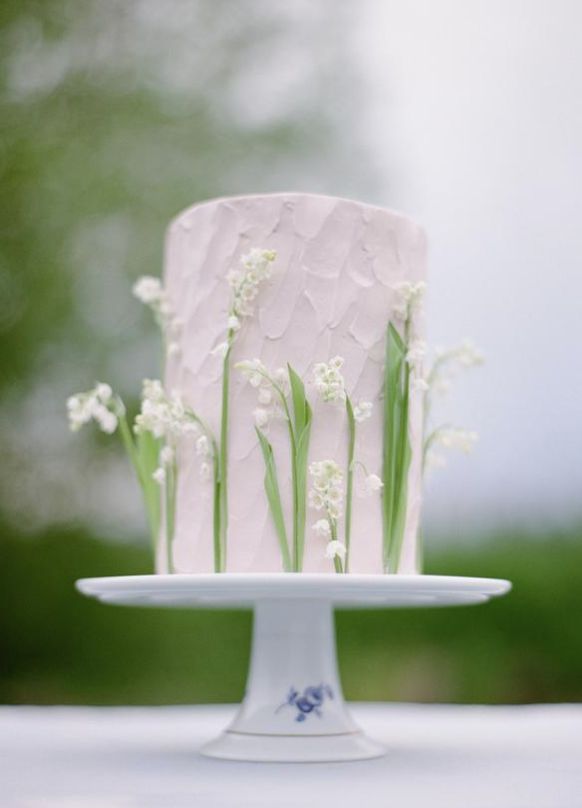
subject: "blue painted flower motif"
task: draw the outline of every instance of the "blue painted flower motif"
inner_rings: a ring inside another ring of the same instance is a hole
[[[276,708],[275,713],[279,712],[284,707],[291,706],[297,709],[295,720],[302,723],[312,712],[321,719],[322,713],[320,708],[326,698],[329,699],[334,699],[333,689],[327,684],[323,683],[316,686],[308,686],[301,693],[293,687],[291,687],[284,702]]]

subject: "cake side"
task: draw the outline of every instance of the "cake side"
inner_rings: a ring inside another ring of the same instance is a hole
[[[271,279],[260,287],[252,316],[246,317],[231,348],[228,438],[228,526],[226,534],[226,570],[236,572],[280,571],[282,567],[280,544],[264,487],[265,461],[254,426],[258,407],[257,391],[235,367],[241,361],[259,359],[270,372],[290,365],[302,377],[312,410],[308,461],[334,460],[346,476],[349,436],[345,408],[321,401],[313,385],[313,366],[340,355],[346,392],[352,401],[373,401],[372,415],[357,428],[354,486],[356,495],[366,473],[381,474],[383,463],[383,390],[387,323],[399,299],[394,287],[401,282],[418,283],[425,277],[426,247],[423,231],[411,221],[395,213],[360,203],[330,197],[292,193],[219,199],[192,207],[176,218],[169,227],[166,245],[165,284],[174,312],[182,322],[180,352],[168,358],[165,382],[167,391],[175,391],[203,418],[214,435],[220,435],[224,345],[232,293],[227,276],[253,247],[276,252]],[[179,445],[180,465],[172,558],[176,572],[210,572],[214,570],[213,521],[216,515],[212,479],[200,479],[202,460],[183,439]],[[383,521],[381,496],[363,498],[353,495],[349,571],[356,573],[383,572]],[[407,500],[401,554],[397,572],[416,572],[416,542],[420,503],[422,417],[420,397],[410,396],[408,425],[411,455],[407,476]],[[283,418],[273,418],[263,427],[275,459],[282,509],[289,534],[293,507],[292,466],[287,425]],[[306,572],[334,572],[334,564],[326,555],[326,539],[311,528],[322,515],[308,507],[302,569]],[[345,513],[343,508],[337,520],[338,539],[344,535]],[[418,315],[414,323],[414,336],[421,336],[422,324]],[[160,553],[157,570],[164,571],[165,553]]]

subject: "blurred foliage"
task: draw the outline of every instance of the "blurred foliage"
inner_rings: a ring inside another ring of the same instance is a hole
[[[283,46],[287,29],[298,31],[285,16],[270,13],[263,3],[169,1],[158,8],[151,2],[44,0],[40,2],[3,2],[0,20],[0,236],[0,328],[3,332],[0,383],[4,388],[29,377],[53,347],[67,343],[82,351],[92,373],[100,373],[126,329],[127,317],[112,321],[102,309],[109,304],[117,315],[125,310],[111,298],[120,296],[119,276],[160,271],[165,224],[182,208],[202,198],[272,187],[284,177],[294,182],[292,165],[303,152],[304,170],[320,162],[313,179],[320,183],[333,167],[337,150],[330,142],[331,109],[319,103],[339,78],[332,69],[333,27],[319,68],[313,72],[300,104],[285,106],[279,115],[254,119],[251,113],[261,107],[261,95],[252,79],[258,59],[272,60],[271,49]],[[312,36],[317,33],[318,19],[312,21]]]
[[[286,5],[249,0],[86,0],[3,0],[0,7],[0,446],[3,461],[0,471],[0,701],[15,703],[159,703],[239,700],[243,692],[251,625],[250,613],[133,610],[103,606],[77,596],[72,583],[78,577],[150,571],[147,550],[130,544],[108,544],[98,539],[106,528],[126,536],[140,528],[127,504],[138,498],[127,464],[90,429],[68,444],[63,403],[66,395],[103,377],[126,396],[135,396],[142,376],[157,372],[155,330],[129,295],[131,280],[141,273],[157,274],[162,261],[164,227],[176,212],[195,201],[223,194],[297,189],[375,198],[376,174],[358,144],[357,84],[343,37],[349,5],[330,1]],[[356,612],[338,614],[340,661],[348,698],[465,701],[548,701],[581,699],[582,651],[576,637],[582,595],[576,581],[582,560],[582,547],[566,539],[548,537],[546,542],[509,536],[428,556],[430,572],[507,576],[516,582],[512,596],[484,607],[442,610]]]
[[[50,522],[83,519],[101,533],[115,523],[117,534],[129,535],[141,524],[123,507],[130,474],[120,474],[117,442],[97,459],[98,435],[92,429],[68,443],[63,400],[75,390],[88,389],[97,378],[110,382],[131,407],[145,377],[159,375],[159,337],[149,315],[131,298],[131,283],[139,274],[160,274],[165,226],[182,208],[207,198],[230,194],[301,189],[351,195],[375,184],[368,160],[362,159],[353,135],[355,84],[344,41],[346,6],[327,0],[297,8],[255,0],[163,0],[85,0],[4,0],[0,7],[0,393],[1,509],[12,522],[32,532]],[[105,494],[106,510],[95,506],[95,490]],[[347,162],[358,170],[344,171]]]
[[[131,545],[110,545],[71,529],[50,531],[35,541],[14,534],[1,543],[1,648],[0,701],[14,703],[136,704],[237,701],[242,697],[249,652],[251,612],[164,610],[110,607],[83,598],[73,590],[76,577],[147,572],[151,567],[146,551]],[[537,541],[526,537],[502,536],[464,548],[449,549],[428,555],[428,572],[511,578],[515,589],[509,596],[483,606],[412,610],[339,612],[337,619],[340,666],[347,698],[463,702],[501,702],[574,701],[582,699],[582,649],[576,617],[582,610],[579,570],[582,564],[582,544],[570,537],[555,537]]]

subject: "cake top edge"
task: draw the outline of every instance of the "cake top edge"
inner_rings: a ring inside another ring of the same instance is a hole
[[[421,225],[409,216],[396,210],[371,203],[345,197],[339,197],[329,194],[289,191],[291,192],[280,192],[232,195],[213,198],[194,203],[181,211],[172,218],[168,225],[168,232],[176,226],[186,222],[193,213],[203,208],[232,203],[241,203],[259,200],[287,200],[291,202],[301,200],[319,200],[323,202],[343,203],[353,205],[375,213],[380,213],[418,230],[423,236],[426,232]]]

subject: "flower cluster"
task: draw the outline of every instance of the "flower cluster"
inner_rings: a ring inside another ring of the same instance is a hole
[[[416,339],[411,341],[408,347],[406,355],[406,360],[410,368],[410,391],[423,393],[428,391],[429,387],[428,381],[422,376],[422,367],[424,358],[426,354],[426,342],[420,339]]]
[[[444,449],[455,450],[468,454],[472,451],[479,437],[477,432],[469,430],[451,427],[441,427],[434,432],[426,451],[425,460],[426,467],[437,468],[443,468],[446,464],[446,460],[443,455],[435,451],[433,447],[436,444]]]
[[[373,409],[373,405],[371,401],[360,400],[354,404],[353,409],[354,418],[356,422],[360,423],[366,420],[371,417]]]
[[[426,469],[435,470],[445,468],[447,464],[446,458],[441,454],[437,452],[432,448],[428,448],[425,453],[424,461],[424,465]]]
[[[469,453],[473,450],[474,446],[478,439],[478,433],[474,431],[464,429],[449,427],[443,427],[436,432],[435,441],[444,448],[460,450],[464,453]]]
[[[312,487],[309,493],[309,504],[316,510],[324,510],[329,520],[331,520],[330,529],[340,516],[343,497],[343,474],[337,463],[332,460],[324,460],[310,463],[309,472],[312,478]]]
[[[118,424],[118,416],[123,408],[120,400],[113,396],[112,388],[106,383],[97,383],[93,389],[85,392],[78,393],[68,398],[67,407],[70,427],[72,431],[77,431],[85,424],[92,420],[96,421],[102,431],[108,434],[114,433]]]
[[[426,284],[422,280],[416,283],[404,281],[397,284],[392,287],[396,294],[396,301],[392,309],[394,317],[400,320],[404,321],[408,320],[413,313],[421,307],[426,289]]]
[[[272,269],[271,265],[276,258],[276,251],[258,248],[252,248],[249,253],[241,258],[242,269],[232,270],[228,273],[227,278],[232,290],[232,301],[228,325],[230,330],[236,331],[240,326],[240,320],[253,314],[252,302],[257,296],[260,284],[271,276]]]
[[[448,351],[436,350],[437,357],[444,356],[451,360],[455,361],[462,366],[466,368],[482,365],[484,361],[484,355],[479,351],[471,340],[465,338],[460,345]]]
[[[196,440],[196,454],[201,459],[199,471],[201,481],[205,481],[211,478],[211,466],[213,455],[212,446],[206,434],[199,434]]]
[[[406,360],[412,369],[417,370],[421,367],[424,358],[426,354],[426,343],[424,340],[416,339],[410,342],[406,355]]]
[[[180,352],[179,338],[182,331],[182,322],[174,313],[166,292],[159,278],[149,276],[142,276],[135,283],[132,290],[135,297],[141,302],[152,310],[156,321],[161,329],[164,336],[168,356],[177,356]]]
[[[471,340],[465,339],[460,345],[453,348],[447,349],[440,347],[435,350],[435,357],[432,368],[428,375],[431,390],[438,393],[447,393],[451,385],[451,380],[460,370],[478,366],[484,364],[484,355],[479,351]]]
[[[199,428],[194,419],[192,413],[183,403],[177,394],[167,395],[160,380],[144,379],[143,384],[141,407],[140,413],[136,416],[134,429],[136,433],[145,432],[151,432],[154,437],[169,442],[183,435],[195,435],[199,433]]]
[[[282,417],[281,397],[286,397],[289,387],[287,371],[283,368],[279,368],[271,374],[263,363],[259,359],[240,361],[235,367],[247,378],[252,387],[257,389],[258,406],[253,412],[256,426],[262,429],[266,428],[273,419]]]
[[[333,403],[345,403],[346,399],[345,382],[341,370],[345,360],[340,356],[336,356],[327,363],[321,362],[316,364],[313,369],[314,385],[317,392],[323,401]]]

